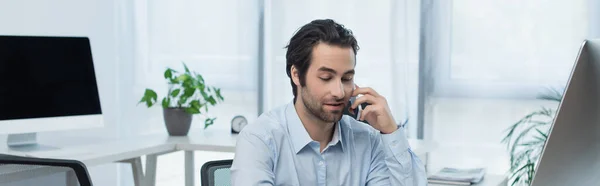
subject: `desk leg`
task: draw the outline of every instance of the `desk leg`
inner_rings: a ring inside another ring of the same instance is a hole
[[[185,185],[188,186],[194,186],[194,177],[195,179],[194,170],[194,151],[185,151]]]
[[[155,186],[156,184],[156,176],[157,158],[158,154],[152,154],[146,156],[146,168],[145,179],[144,179],[147,186]]]
[[[425,155],[425,167],[424,167],[426,172],[430,171],[429,170],[429,166],[430,162],[429,161],[430,157],[430,153],[428,152],[426,152]]]
[[[136,157],[138,158],[134,158],[121,161],[120,162],[128,163],[131,164],[133,176],[134,185],[137,186],[142,186],[146,185],[144,177],[143,167],[142,166],[141,157]]]
[[[141,160],[140,156],[136,158],[134,158],[132,164],[132,170],[134,178],[134,185],[137,186],[143,186],[144,184],[144,175]]]

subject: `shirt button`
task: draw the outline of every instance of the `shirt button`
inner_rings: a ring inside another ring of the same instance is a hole
[[[323,161],[319,161],[319,165],[322,166],[324,165]]]

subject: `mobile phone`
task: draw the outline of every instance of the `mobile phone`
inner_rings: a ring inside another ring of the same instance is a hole
[[[353,109],[351,109],[352,104],[356,101],[356,97],[351,97],[348,103],[344,109],[343,114],[350,116],[358,121],[362,110],[370,104],[367,103],[363,103],[357,106],[357,108]],[[369,124],[365,121],[361,121],[363,122]]]
[[[346,115],[350,116],[355,119],[358,120],[360,115],[360,111],[361,109],[359,105],[359,107],[355,109],[351,109],[352,104],[355,102],[356,98],[357,97],[351,97],[346,106],[343,110],[343,114]]]

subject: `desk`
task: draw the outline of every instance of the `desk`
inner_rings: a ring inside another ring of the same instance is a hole
[[[126,139],[111,140],[93,144],[85,144],[73,146],[62,146],[59,144],[47,144],[61,148],[60,149],[35,152],[20,152],[4,148],[0,148],[0,153],[25,156],[47,158],[70,159],[82,161],[86,166],[92,166],[109,163],[127,163],[131,164],[133,172],[134,182],[136,186],[147,185],[154,186],[155,182],[157,157],[164,154],[179,151],[185,151],[185,182],[186,186],[194,186],[194,151],[234,152],[236,143],[237,135],[231,133],[227,130],[213,130],[209,129],[204,131],[192,132],[187,136],[179,137],[172,137],[164,133],[149,135],[133,136]],[[409,143],[416,154],[426,156],[428,152],[435,148],[434,143],[417,140],[409,139]],[[146,171],[142,170],[141,156],[146,156]]]
[[[141,161],[141,157],[146,155],[148,159],[145,164],[152,166],[156,164],[156,157],[160,155],[176,151],[175,144],[167,143],[165,139],[155,138],[156,139],[144,138],[145,139],[135,140],[130,139],[124,140],[117,140],[103,141],[98,143],[83,145],[62,146],[61,144],[43,144],[60,148],[58,149],[31,152],[21,152],[8,149],[1,149],[0,153],[32,157],[49,158],[66,159],[79,160],[87,166],[93,166],[110,163],[127,163],[132,165],[133,179],[136,186],[145,185],[153,185],[153,182],[148,181],[143,173]],[[155,172],[155,169],[147,168],[150,173]]]
[[[484,178],[480,183],[472,185],[475,186],[506,186],[507,184],[507,177],[502,175],[500,175],[486,174]],[[439,184],[428,184],[428,186],[451,186],[453,185]]]

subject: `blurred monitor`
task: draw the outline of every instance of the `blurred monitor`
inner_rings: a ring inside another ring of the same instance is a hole
[[[581,185],[599,185],[600,181],[600,72],[600,39],[586,40],[582,45],[572,71],[564,93],[541,156],[539,162],[532,184],[534,186],[550,186]]]
[[[9,147],[30,147],[36,144],[36,132],[78,129],[103,126],[103,119],[90,41],[87,37],[58,37],[36,36],[10,36],[2,35],[0,39],[0,134],[9,134],[8,143]]]

